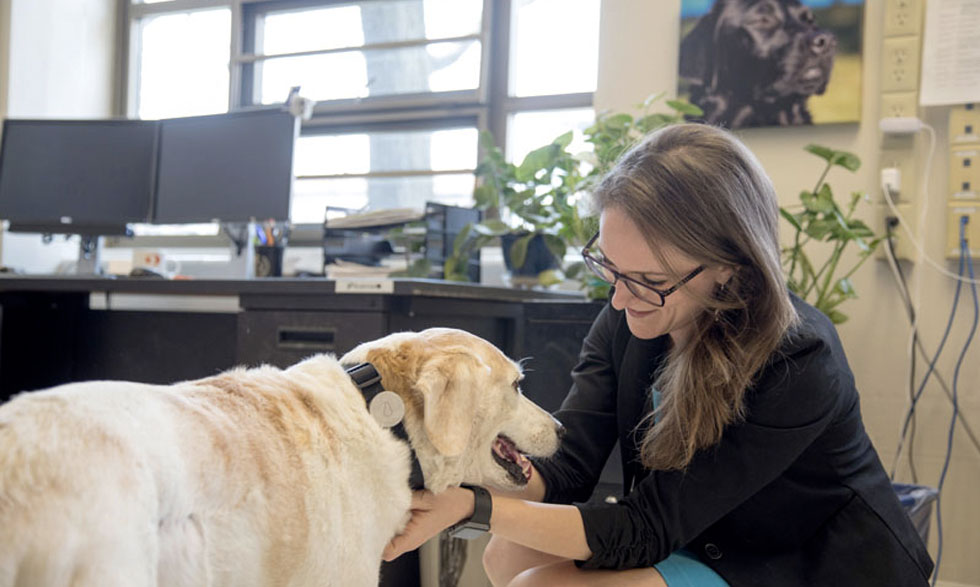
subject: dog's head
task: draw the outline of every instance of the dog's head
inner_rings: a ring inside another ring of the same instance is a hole
[[[549,414],[521,394],[520,385],[522,375],[519,366],[487,341],[461,330],[434,328],[417,333],[398,333],[360,345],[341,358],[343,365],[371,362],[381,375],[384,388],[398,394],[405,403],[405,426],[430,490],[437,491],[461,483],[486,485],[504,489],[516,489],[526,484],[531,474],[531,466],[525,455],[545,457],[557,450],[561,425]]]
[[[817,26],[812,11],[798,0],[716,0],[712,8],[683,39],[681,47],[680,73],[707,94],[746,93],[755,99],[774,98],[795,95],[807,96],[824,93],[830,76],[837,44],[835,35]]]

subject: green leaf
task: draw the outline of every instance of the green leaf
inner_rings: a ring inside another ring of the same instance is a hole
[[[455,254],[462,250],[464,245],[465,244],[473,227],[473,223],[469,223],[462,228],[454,240],[453,250]]]
[[[820,157],[826,161],[830,162],[833,158],[835,154],[835,151],[829,148],[814,144],[809,144],[803,148],[804,150]]]
[[[564,279],[560,271],[551,269],[540,272],[537,277],[540,285],[547,286],[555,285],[562,282]]]
[[[857,296],[852,284],[850,280],[846,278],[842,278],[835,283],[834,291],[845,298],[856,298]]]
[[[523,267],[526,261],[528,248],[530,240],[535,236],[535,232],[530,234],[517,238],[512,244],[509,252],[512,266],[516,268]]]
[[[555,139],[552,143],[553,144],[560,146],[562,150],[566,149],[571,143],[573,139],[573,131],[568,131]]]
[[[641,106],[644,108],[648,108],[654,103],[662,99],[666,92],[660,92],[653,94],[649,95],[644,101]]]
[[[565,255],[567,248],[565,241],[559,236],[551,234],[543,234],[542,237],[548,250],[561,262]]]
[[[565,269],[565,273],[567,278],[572,279],[577,279],[580,273],[584,272],[585,266],[583,261],[577,261],[569,264]]]
[[[496,148],[495,140],[491,132],[486,130],[480,132],[480,145],[484,150],[490,151]]]
[[[857,156],[851,153],[843,151],[835,151],[831,163],[845,168],[853,172],[860,168],[861,162]]]
[[[479,234],[489,236],[498,236],[510,232],[511,228],[504,222],[498,219],[491,219],[472,225],[473,230]]]
[[[803,229],[798,220],[790,213],[784,208],[780,207],[779,210],[781,216],[785,219],[798,231],[802,231]]]
[[[697,106],[681,100],[669,100],[665,103],[673,109],[682,114],[694,116],[703,116],[703,111]]]
[[[529,182],[534,179],[538,171],[548,168],[555,158],[553,145],[549,144],[529,152],[515,172],[516,180],[523,182]]]
[[[835,219],[818,219],[809,223],[809,224],[805,229],[805,233],[812,238],[818,240],[823,240],[823,238],[834,231],[839,225]]]
[[[828,191],[822,189],[817,195],[807,191],[800,192],[800,199],[804,206],[809,211],[824,214],[832,213],[835,207],[832,198]]]
[[[848,316],[837,310],[832,309],[825,312],[825,313],[830,319],[832,323],[836,325],[844,323],[848,320]]]
[[[488,184],[484,184],[475,188],[473,194],[475,204],[477,208],[485,209],[492,207],[499,207],[499,196],[494,187]]]

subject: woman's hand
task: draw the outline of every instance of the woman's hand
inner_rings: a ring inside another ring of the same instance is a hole
[[[415,549],[431,538],[450,526],[472,514],[474,507],[474,495],[471,490],[455,487],[451,487],[438,494],[434,494],[427,490],[414,492],[411,507],[412,516],[402,533],[394,537],[384,550],[383,557],[385,561],[391,561],[404,553]]]

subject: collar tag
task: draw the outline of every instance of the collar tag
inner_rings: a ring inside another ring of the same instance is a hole
[[[389,391],[382,391],[375,396],[370,402],[369,409],[371,415],[383,428],[390,428],[398,424],[403,420],[405,412],[405,407],[403,401],[396,393]]]

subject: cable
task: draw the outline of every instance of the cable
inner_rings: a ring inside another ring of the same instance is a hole
[[[889,219],[885,222],[886,234],[886,258],[894,277],[904,304],[907,316],[910,322],[911,332],[908,361],[910,365],[908,383],[908,389],[910,405],[914,399],[916,366],[915,362],[916,356],[915,351],[916,345],[919,341],[915,309],[912,303],[911,295],[908,289],[905,277],[897,260],[894,247],[893,226]],[[909,434],[908,453],[908,459],[912,481],[917,484],[917,474],[914,464],[914,443],[916,428],[916,422],[913,411],[911,418],[911,426]],[[890,469],[890,479],[894,481],[897,467],[901,454],[901,442]]]
[[[941,497],[946,476],[948,472],[953,444],[955,427],[958,413],[958,384],[960,369],[968,349],[974,337],[980,322],[980,304],[975,283],[971,283],[971,288],[974,311],[973,320],[970,332],[959,355],[954,371],[953,388],[953,414],[950,421],[947,443],[947,449],[942,470],[937,488],[936,506],[938,541],[936,563],[931,585],[935,586],[942,557],[943,540],[941,506]],[[969,245],[965,235],[966,228],[969,218],[963,215],[960,219],[960,261],[959,268],[961,275],[965,264],[970,278],[974,278],[972,259],[970,256]],[[959,291],[959,286],[957,290],[957,298]]]
[[[900,264],[894,254],[891,227],[886,223],[887,245],[886,252],[891,254],[886,256],[898,286],[900,294],[906,303],[906,310],[913,332],[912,338],[915,342],[915,348],[924,360],[928,362],[929,353],[925,348],[920,336],[917,336],[917,330],[914,319],[914,310],[911,306],[907,285]],[[963,412],[959,412],[958,419],[976,452],[980,456],[980,439],[967,419]],[[914,468],[912,464],[911,450],[914,439],[914,406],[911,406],[907,417],[912,418],[912,428],[909,433],[910,466],[913,470],[913,482],[916,482]],[[897,465],[900,458],[905,437],[901,437],[890,472],[890,479],[895,480]],[[940,373],[935,371],[934,376],[944,393],[951,402],[953,398],[950,388]],[[910,387],[910,399],[914,400],[914,382]]]
[[[955,316],[958,304],[959,296],[963,282],[963,280],[957,281],[951,312],[945,330],[935,354],[929,364],[928,369],[924,377],[913,398],[905,419],[900,437],[900,440],[898,452],[900,453],[907,433],[910,421],[915,412],[915,407],[924,390],[929,378],[934,371],[936,362],[941,354],[949,335]],[[961,254],[960,263],[960,271],[962,274],[963,266],[963,257]]]

